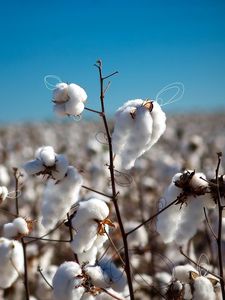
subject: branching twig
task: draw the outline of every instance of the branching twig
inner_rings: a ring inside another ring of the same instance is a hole
[[[40,266],[39,265],[37,269],[40,274],[48,286],[53,290],[53,287],[48,281],[44,275]]]
[[[92,188],[88,187],[84,185],[82,185],[82,189],[83,188],[96,193],[106,197],[112,199],[112,196],[104,193],[96,190]]]

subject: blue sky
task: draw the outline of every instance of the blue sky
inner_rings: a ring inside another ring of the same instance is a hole
[[[55,118],[52,112],[51,93],[45,86],[43,82],[44,75],[53,74],[57,75],[65,81],[78,83],[85,88],[88,94],[88,107],[97,109],[99,105],[99,90],[97,70],[92,66],[98,58],[102,58],[106,74],[117,69],[120,73],[112,79],[112,83],[106,98],[106,106],[108,113],[112,114],[125,100],[137,98],[154,98],[159,90],[169,83],[176,81],[182,82],[185,87],[184,97],[178,102],[165,106],[165,111],[188,112],[211,111],[225,109],[225,1],[194,0],[186,1],[117,0],[111,1],[96,0],[82,1],[24,1],[1,1],[0,20],[0,34],[1,38],[0,55],[1,107],[0,122],[8,122],[28,120],[43,120]],[[164,95],[166,101],[168,95]]]

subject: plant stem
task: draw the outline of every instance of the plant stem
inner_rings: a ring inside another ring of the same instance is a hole
[[[98,64],[94,65],[98,68],[99,72],[100,86],[100,94],[101,110],[102,114],[101,114],[106,132],[108,142],[109,150],[109,168],[111,180],[112,196],[112,200],[115,210],[120,230],[121,233],[124,246],[125,264],[125,270],[127,277],[128,284],[130,296],[130,300],[134,300],[134,296],[132,280],[130,265],[129,255],[129,251],[128,247],[127,238],[123,224],[123,222],[121,216],[119,207],[117,201],[117,197],[118,195],[116,191],[115,177],[114,173],[113,154],[112,144],[111,137],[107,120],[105,113],[104,98],[104,79],[109,78],[109,76],[107,76],[103,77],[102,72],[102,62],[98,60]],[[110,76],[111,76],[117,73],[117,72],[110,74]]]
[[[219,265],[220,279],[221,291],[222,295],[222,299],[225,300],[225,292],[223,276],[223,267],[222,248],[222,217],[223,207],[221,201],[220,191],[219,182],[219,170],[221,162],[222,153],[218,153],[218,162],[216,170],[216,176],[217,194],[218,213],[219,220],[218,221],[218,228],[217,237],[216,242],[217,240],[218,254]]]

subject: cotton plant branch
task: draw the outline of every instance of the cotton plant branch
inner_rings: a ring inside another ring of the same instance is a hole
[[[219,172],[221,161],[222,155],[221,151],[220,153],[217,153],[218,159],[217,167],[215,172],[216,176],[216,180],[217,190],[216,188],[217,193],[217,197],[218,213],[218,229],[216,241],[217,242],[218,252],[219,269],[220,275],[220,283],[221,287],[222,299],[225,300],[225,292],[224,279],[223,264],[222,245],[222,222],[223,214],[222,216],[223,210],[223,208],[221,200],[220,190],[219,183]]]
[[[102,63],[99,59],[95,65],[99,71],[100,93],[101,110],[102,114],[101,115],[104,125],[107,137],[109,149],[109,167],[111,182],[112,196],[112,200],[115,210],[120,230],[124,246],[125,264],[125,270],[127,277],[128,284],[130,296],[130,300],[134,300],[134,296],[132,280],[130,264],[129,253],[127,238],[124,227],[120,211],[117,200],[118,200],[117,196],[115,176],[114,172],[113,153],[111,135],[109,129],[108,122],[105,113],[105,108],[104,99],[105,95],[104,90],[104,80],[118,73],[116,72],[115,72],[107,76],[103,76],[102,71]]]
[[[30,298],[29,282],[28,275],[27,255],[26,248],[26,243],[23,236],[22,238],[21,236],[21,242],[23,250],[24,262],[24,278],[25,294],[26,300],[29,300]],[[14,168],[15,187],[15,199],[16,213],[18,217],[19,215],[19,193],[18,195],[19,180],[22,175],[19,170],[20,169]]]

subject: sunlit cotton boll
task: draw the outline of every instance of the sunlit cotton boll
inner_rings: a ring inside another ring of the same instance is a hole
[[[1,273],[0,280],[0,288],[4,288],[2,289],[8,288],[13,284],[18,277],[19,276],[18,272],[23,272],[24,259],[23,256],[23,250],[21,244],[17,241],[7,240],[9,239],[4,238],[0,238],[0,275]]]
[[[200,276],[194,280],[194,285],[193,300],[214,300],[216,299],[216,295],[212,284],[206,277]]]
[[[136,159],[142,155],[153,146],[164,132],[166,128],[166,117],[164,113],[158,103],[153,101],[144,101],[140,99],[132,100],[127,102],[121,107],[117,111],[115,117],[116,118],[114,130],[112,136],[112,140],[113,152],[121,157],[121,167],[125,169],[129,169],[133,167]]]
[[[70,166],[69,165],[66,175],[62,180],[57,183],[51,180],[48,182],[46,187],[44,191],[44,199],[42,204],[41,213],[43,217],[42,220],[42,224],[45,228],[50,230],[56,225],[58,221],[66,217],[66,214],[69,210],[72,205],[78,201],[79,193],[82,183],[83,182],[82,177],[74,167]]]
[[[191,279],[190,274],[190,272],[194,272],[194,273],[198,274],[198,270],[197,272],[194,267],[189,264],[185,264],[187,265],[179,266],[174,267],[173,272],[173,277],[183,283],[190,283]]]
[[[66,88],[66,86],[62,87],[62,82],[60,87],[56,87],[54,96],[56,100],[54,100],[55,105],[54,106],[54,110],[58,115],[63,116],[70,115],[77,116],[81,114],[83,112],[84,108],[84,104],[83,104],[86,100],[87,99],[87,95],[84,89],[80,87],[80,86],[73,83],[69,84]]]
[[[3,230],[4,234],[5,237],[10,238],[14,238],[18,236],[19,235],[23,235],[23,236],[28,234],[29,232],[29,230],[27,222],[21,217],[17,217],[19,218],[14,219],[12,223],[10,223],[4,224]]]
[[[81,253],[77,253],[78,260],[81,265],[84,264],[90,265],[94,265],[95,264],[98,251],[98,248],[95,246],[93,246],[93,247],[86,251]],[[75,253],[78,250],[74,249],[73,249]]]
[[[46,147],[41,147],[38,149],[37,150],[35,154],[36,158],[42,161],[45,166],[49,167],[54,165],[55,163],[55,155],[56,157],[54,150],[51,146],[44,146]]]
[[[8,195],[8,191],[7,187],[3,186],[0,186],[0,205],[4,200],[5,202],[5,198],[6,199]]]
[[[73,262],[66,262],[61,265],[60,266],[56,272],[53,279],[53,290],[54,300],[77,300],[81,299],[82,296],[85,291],[85,288],[81,286],[83,282],[82,273],[82,271],[80,267],[77,263]]]
[[[53,102],[58,103],[62,103],[68,101],[69,96],[68,95],[68,85],[69,84],[65,83],[62,82],[57,84],[55,89],[53,91]]]

